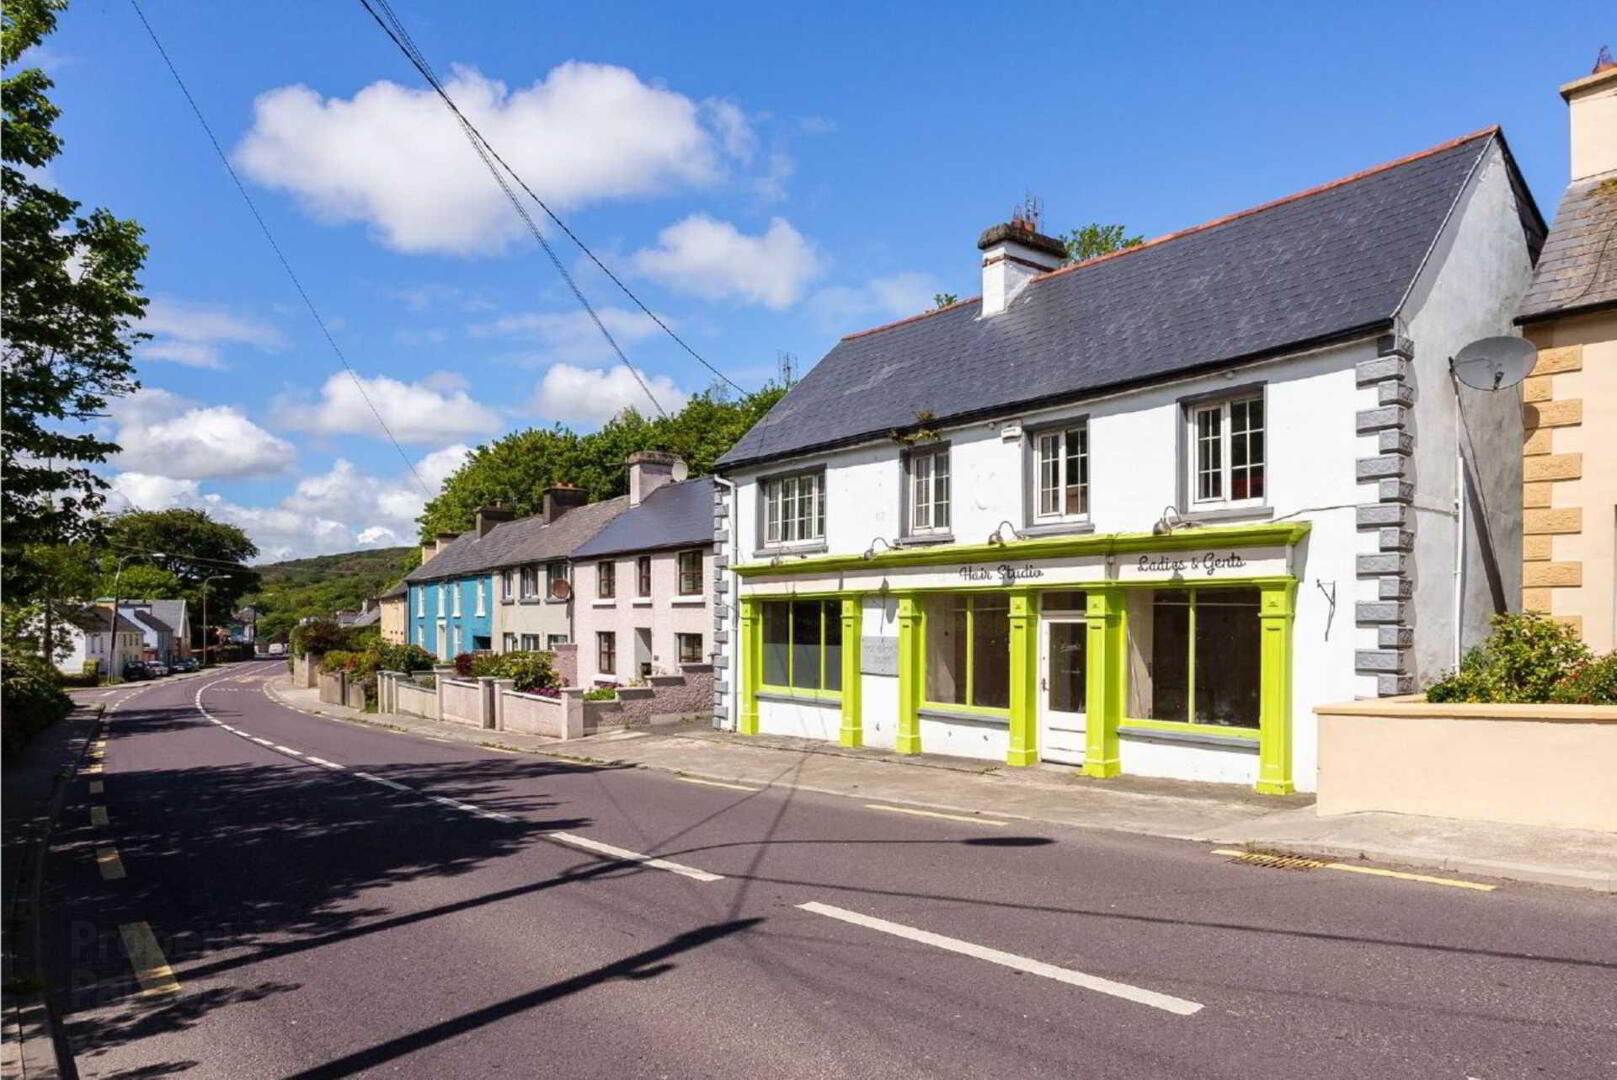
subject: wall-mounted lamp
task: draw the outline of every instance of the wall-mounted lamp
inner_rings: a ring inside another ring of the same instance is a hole
[[[878,554],[876,546],[878,544],[882,545],[882,550],[892,550],[892,544],[882,537],[876,536],[871,542],[867,549],[863,552],[861,557],[866,560],[871,560]]]
[[[1154,535],[1164,535],[1171,534],[1175,529],[1195,527],[1197,523],[1185,520],[1177,508],[1173,504],[1166,505],[1162,515],[1153,526],[1152,531]]]
[[[1007,542],[1003,534],[1005,530],[1009,529],[1013,539],[1022,540],[1021,535],[1012,523],[1007,520],[1001,522],[989,536],[987,540],[987,544],[1003,546]]]

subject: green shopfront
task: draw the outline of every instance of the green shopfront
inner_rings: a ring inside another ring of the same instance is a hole
[[[1262,793],[1292,792],[1294,553],[1307,524],[1263,524],[1152,534],[1094,535],[904,549],[863,557],[825,556],[740,566],[740,732],[799,735],[859,746],[988,758],[1023,767],[1042,762],[1071,766],[1094,778],[1130,773],[1250,784]]]

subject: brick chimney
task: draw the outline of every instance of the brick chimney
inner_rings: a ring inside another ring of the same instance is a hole
[[[479,539],[487,535],[489,531],[499,524],[511,521],[515,515],[513,509],[502,504],[495,504],[479,508],[476,515],[475,531]]]
[[[1037,232],[1018,223],[1008,223],[989,228],[981,236],[977,245],[982,253],[982,316],[987,317],[1002,313],[1032,278],[1060,267],[1066,256],[1065,246],[1060,240]]]
[[[451,543],[460,537],[461,533],[455,532],[441,532],[436,535],[436,542],[435,553],[440,552]]]
[[[436,541],[430,541],[421,543],[421,555],[420,562],[424,564],[434,557],[439,549]]]
[[[637,506],[655,490],[674,480],[676,466],[682,464],[676,455],[664,451],[644,450],[630,455],[626,462],[629,474],[628,485],[629,503],[631,507]]]
[[[544,493],[542,514],[546,524],[551,524],[572,509],[585,505],[589,502],[587,493],[583,489],[570,485],[557,485],[546,489]]]
[[[1570,133],[1570,180],[1575,182],[1617,171],[1617,67],[1604,52],[1593,73],[1560,87],[1560,94],[1568,104]]]

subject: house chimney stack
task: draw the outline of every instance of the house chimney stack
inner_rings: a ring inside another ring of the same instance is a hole
[[[546,489],[543,496],[543,518],[547,525],[556,521],[570,510],[587,504],[589,500],[586,490],[570,485],[557,485]]]
[[[982,316],[989,317],[1003,312],[1032,278],[1060,267],[1066,258],[1066,247],[1060,240],[1040,233],[1020,220],[990,228],[981,235],[978,246],[982,254]]]
[[[1570,180],[1576,182],[1617,171],[1617,62],[1603,49],[1593,73],[1560,87],[1560,93],[1568,105],[1570,133]]]
[[[502,504],[495,504],[481,507],[477,510],[475,528],[479,540],[487,535],[496,525],[514,520],[514,510]]]
[[[436,542],[435,553],[441,552],[462,534],[455,532],[441,532],[436,535]]]
[[[629,475],[629,503],[631,507],[637,506],[655,490],[676,479],[676,471],[683,472],[683,464],[676,455],[664,451],[644,450],[630,455],[626,462]]]
[[[436,555],[438,548],[435,540],[430,542],[424,542],[420,545],[421,549],[421,556],[420,561],[423,565]]]

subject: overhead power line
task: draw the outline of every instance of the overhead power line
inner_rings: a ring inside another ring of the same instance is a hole
[[[358,392],[426,497],[430,500],[433,494],[400,444],[366,390],[362,381],[331,333],[325,321],[274,236],[251,196],[232,165],[212,129],[137,0],[130,0],[132,6],[227,172],[326,341],[352,379]]]
[[[498,152],[459,108],[387,0],[358,0],[361,4],[443,101],[462,127],[464,132],[566,281],[621,358],[622,354],[540,231],[515,196],[505,179],[507,175],[579,249],[612,282],[649,318],[675,342],[716,377],[740,393],[746,390],[700,354],[637,296],[583,241],[550,207]]]

